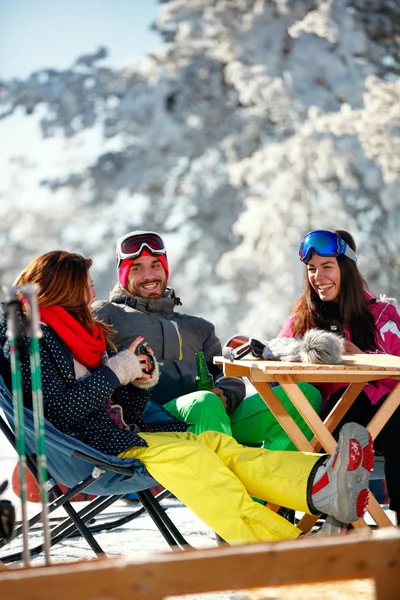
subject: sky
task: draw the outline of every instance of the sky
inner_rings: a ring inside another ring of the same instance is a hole
[[[0,79],[25,78],[35,71],[46,68],[66,69],[72,65],[80,55],[94,52],[101,46],[106,46],[110,55],[101,64],[119,67],[139,61],[162,43],[160,36],[150,29],[159,12],[158,0],[46,0],[0,0]],[[44,141],[39,126],[39,118],[45,111],[39,108],[33,116],[28,117],[20,110],[0,122],[0,203],[4,197],[12,205],[32,206],[37,209],[48,202],[51,192],[39,184],[48,174],[59,175],[66,170],[80,170],[89,164],[95,148],[104,143],[99,127],[68,141],[59,135]]]
[[[35,70],[49,67],[66,68],[72,64],[79,55],[93,51],[102,45],[108,47],[110,54],[107,63],[118,66],[141,59],[161,42],[157,33],[149,30],[158,13],[157,0],[67,0],[0,0],[0,79],[25,77]]]

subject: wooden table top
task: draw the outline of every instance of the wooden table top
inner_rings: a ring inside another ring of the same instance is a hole
[[[356,354],[352,355],[344,355],[341,365],[312,364],[306,363],[260,360],[249,355],[240,360],[230,361],[221,357],[214,357],[215,364],[223,364],[226,375],[251,376],[261,380],[261,373],[265,376],[265,380],[272,380],[272,376],[292,375],[297,376],[310,377],[315,381],[321,377],[321,381],[356,381],[389,378],[400,379],[400,357],[384,354]]]

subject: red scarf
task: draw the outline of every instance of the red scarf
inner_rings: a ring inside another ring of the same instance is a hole
[[[106,344],[103,330],[95,323],[93,332],[89,333],[82,325],[63,308],[58,306],[40,308],[40,316],[41,320],[53,329],[71,351],[74,359],[87,368],[95,368],[99,366],[101,355],[106,349]]]

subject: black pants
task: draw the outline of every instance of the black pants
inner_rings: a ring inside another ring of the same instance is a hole
[[[385,472],[388,495],[390,499],[390,503],[389,508],[394,511],[400,511],[400,407],[398,407],[392,416],[383,428],[375,440],[374,444],[376,452],[383,455],[385,460]],[[338,437],[339,431],[342,425],[349,422],[356,422],[364,426],[366,426],[378,410],[389,394],[384,395],[377,404],[372,405],[366,393],[362,391],[358,396],[349,410],[333,434],[336,440]],[[323,420],[327,416],[343,394],[346,388],[343,388],[332,394],[323,408]]]

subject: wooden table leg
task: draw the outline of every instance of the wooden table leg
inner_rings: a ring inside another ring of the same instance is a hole
[[[303,531],[305,533],[309,532],[318,520],[318,516],[316,516],[305,513],[297,525],[297,527]]]
[[[334,431],[365,385],[364,383],[354,383],[349,385],[342,397],[335,406],[324,422],[327,429],[332,432]],[[395,398],[390,397],[390,402],[387,406],[387,400],[367,427],[374,440],[378,433],[396,409],[400,400],[400,385],[395,387],[396,394]],[[376,523],[380,527],[387,527],[393,525],[386,513],[382,509],[371,491],[369,497],[369,504],[368,511]],[[311,442],[315,448],[316,452],[322,446],[318,443],[318,439],[314,438]]]
[[[316,436],[316,440],[325,448],[328,453],[332,453],[337,443],[328,429],[314,410],[301,390],[290,376],[283,376],[279,382],[281,386],[288,395]],[[255,382],[254,385],[286,432],[300,451],[315,451],[316,441],[309,442],[277,398],[267,383]],[[388,526],[392,524],[390,520],[376,501],[372,494],[370,494],[370,513],[378,526]],[[311,516],[308,516],[300,521],[299,526],[303,531],[303,526],[307,531],[309,526],[314,524],[317,519]],[[360,384],[356,384],[347,397],[349,403],[355,399],[359,392]],[[367,526],[364,520],[360,519],[352,525],[356,528],[365,528]]]
[[[324,422],[325,427],[332,433],[336,428],[356,399],[365,386],[364,382],[361,383],[353,383],[349,385],[344,393],[327,417]]]
[[[373,439],[375,439],[396,410],[400,404],[400,381],[389,395],[371,420],[367,427]],[[382,510],[380,506],[372,494],[370,492],[369,512],[379,527],[393,526],[392,522]]]
[[[374,440],[391,417],[400,404],[400,381],[386,399],[382,405],[371,420],[367,428],[370,432]]]
[[[294,382],[290,383],[282,383],[283,390],[284,389],[316,435],[317,438],[328,452],[332,453],[337,443],[330,432],[326,428],[319,417],[312,408],[298,386]],[[371,516],[379,527],[385,527],[393,525],[391,521],[370,491],[368,511]],[[385,416],[393,414],[394,411],[400,400],[400,388],[399,383],[388,399],[390,403],[386,411],[375,420],[378,424],[382,423]],[[365,527],[365,520],[360,520],[352,524],[355,528]],[[375,427],[372,422],[381,410],[385,408],[386,401],[373,419],[368,427],[373,438],[374,438],[369,426]],[[356,387],[349,395],[350,401],[357,391]],[[398,391],[394,398],[390,398],[396,389]]]
[[[268,383],[262,382],[256,382],[252,381],[253,385],[284,430],[299,450],[304,451],[312,452],[313,448],[311,444],[307,439],[298,426],[289,414],[278,398],[273,392]]]
[[[328,430],[319,416],[313,408],[302,391],[292,377],[287,375],[279,378],[279,382],[282,388],[287,394],[302,417],[309,426],[324,449],[331,454],[336,446],[337,442],[336,441]],[[314,450],[314,445],[310,444]]]
[[[376,499],[372,492],[370,490],[369,495],[368,511],[378,527],[388,527],[393,526],[393,524]]]

